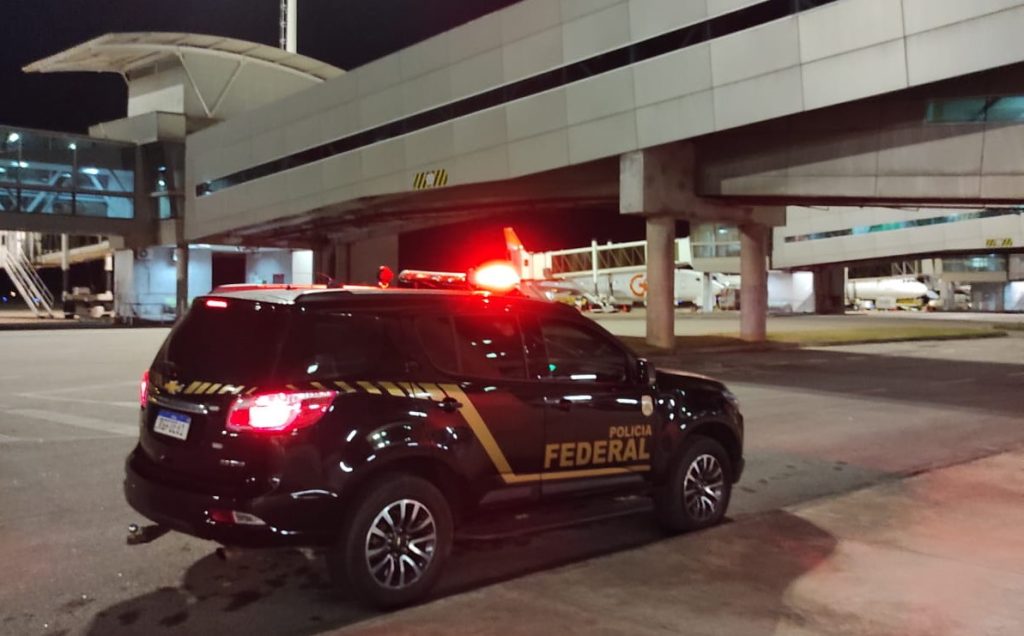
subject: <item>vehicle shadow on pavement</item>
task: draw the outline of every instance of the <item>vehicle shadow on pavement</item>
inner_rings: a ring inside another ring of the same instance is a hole
[[[781,594],[788,582],[821,561],[831,551],[832,539],[801,522],[770,522],[768,526],[734,523],[698,534],[668,538],[659,531],[648,514],[641,514],[548,533],[518,543],[457,546],[431,601],[466,592],[486,595],[486,586],[540,572],[540,582],[562,574],[558,567],[577,562],[566,573],[583,568],[598,574],[587,576],[595,593],[627,594],[633,587],[681,586],[698,585],[681,562],[678,570],[660,571],[683,555],[712,566],[714,578],[736,585],[749,578],[761,597],[772,587]],[[313,634],[365,621],[380,615],[357,604],[329,582],[322,557],[306,550],[244,551],[226,562],[211,553],[190,565],[179,587],[163,587],[106,608],[95,615],[86,633],[92,635],[245,633],[250,634]],[[657,557],[657,563],[636,568],[616,565],[617,561],[633,562],[643,554],[629,549],[641,547],[671,554]],[[727,538],[735,535],[739,526],[756,528],[754,534],[738,545],[714,540],[718,533]],[[611,554],[610,569],[587,559]],[[757,563],[768,558],[772,563],[767,574]],[[560,603],[557,589],[549,591],[551,602]],[[414,614],[432,606],[428,604],[409,611]],[[512,586],[533,585],[535,578],[528,584],[512,580]],[[676,603],[666,596],[667,608]],[[723,550],[707,546],[731,545]],[[438,616],[440,631],[445,622]]]
[[[829,620],[843,616],[793,597],[794,583],[829,560],[838,545],[835,536],[787,511],[773,511],[699,533],[662,540],[634,550],[624,550],[601,559],[587,560],[450,598],[390,615],[380,616],[349,628],[346,633],[365,635],[470,633],[515,636],[541,633],[602,635],[625,634],[660,634],[769,636],[783,626],[799,633],[830,633]]]
[[[306,549],[246,550],[225,561],[211,552],[188,567],[179,587],[164,587],[106,608],[95,615],[86,633],[91,635],[235,633],[243,629],[250,634],[313,634],[358,622],[378,614],[355,603],[343,590],[331,585],[322,555]],[[641,514],[546,533],[512,542],[490,542],[456,546],[430,601],[502,581],[664,538],[649,514]]]

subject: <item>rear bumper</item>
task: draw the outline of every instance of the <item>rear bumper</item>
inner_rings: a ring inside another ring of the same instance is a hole
[[[133,509],[155,523],[183,533],[229,545],[246,547],[313,546],[329,544],[336,538],[337,524],[340,515],[338,499],[327,491],[277,492],[254,498],[235,498],[192,492],[170,487],[142,475],[131,466],[134,453],[127,459],[124,486],[126,500]],[[244,525],[220,523],[212,520],[210,511],[215,509],[230,510],[250,513],[265,521],[267,525]]]

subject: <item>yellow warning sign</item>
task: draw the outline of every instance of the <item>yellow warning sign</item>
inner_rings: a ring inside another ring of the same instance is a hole
[[[448,181],[448,172],[444,169],[437,169],[435,170],[417,173],[414,178],[413,189],[418,190],[442,187],[446,185]]]

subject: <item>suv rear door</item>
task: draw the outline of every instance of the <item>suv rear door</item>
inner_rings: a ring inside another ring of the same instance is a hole
[[[451,377],[440,385],[462,405],[456,408],[484,451],[475,458],[475,469],[486,483],[484,504],[539,497],[539,486],[544,418],[543,388],[527,377],[524,345],[516,314],[507,308],[493,306],[483,311],[461,312],[453,316],[443,314],[422,316],[417,319],[416,329],[433,366]]]

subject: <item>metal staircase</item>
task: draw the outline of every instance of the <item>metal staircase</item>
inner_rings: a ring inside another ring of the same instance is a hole
[[[55,300],[53,295],[43,282],[23,250],[23,233],[15,232],[1,232],[0,237],[0,267],[6,270],[16,289],[35,316],[41,318],[45,317],[54,318],[53,308]]]

